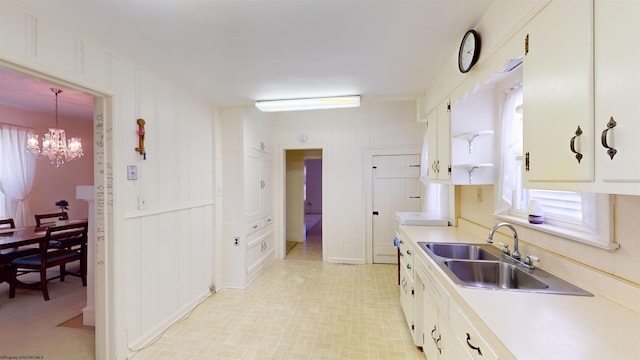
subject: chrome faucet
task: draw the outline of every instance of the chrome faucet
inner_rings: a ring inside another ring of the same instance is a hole
[[[506,222],[502,222],[495,225],[491,230],[488,237],[487,242],[491,244],[493,243],[493,236],[496,231],[501,227],[508,227],[512,232],[514,240],[514,249],[511,255],[513,259],[520,261],[521,257],[519,252],[518,241],[518,237],[517,232],[513,225]]]

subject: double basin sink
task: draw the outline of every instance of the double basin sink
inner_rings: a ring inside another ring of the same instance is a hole
[[[509,260],[504,258],[502,253],[496,248],[489,244],[444,243],[424,242],[417,242],[421,249],[427,253],[450,278],[456,284],[463,287],[496,290],[502,290],[585,296],[593,296],[592,294],[538,268],[528,269],[513,263]]]

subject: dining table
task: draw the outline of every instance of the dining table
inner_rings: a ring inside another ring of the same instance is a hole
[[[41,240],[46,239],[47,229],[50,227],[58,225],[63,225],[87,222],[87,219],[75,219],[73,220],[65,220],[64,223],[47,223],[40,226],[31,226],[12,228],[0,228],[0,283],[8,281],[9,273],[10,263],[4,263],[1,254],[6,252],[1,250],[16,249],[23,247],[38,247]]]

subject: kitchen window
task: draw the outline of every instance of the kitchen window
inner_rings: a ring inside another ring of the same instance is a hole
[[[498,180],[496,186],[496,211],[495,215],[499,218],[538,230],[606,249],[616,248],[611,233],[611,203],[609,195],[577,192],[528,189],[523,188],[523,138],[522,83],[513,83],[503,88],[500,143],[501,155]],[[530,224],[528,220],[529,205],[533,199],[542,206],[544,220],[544,224]]]

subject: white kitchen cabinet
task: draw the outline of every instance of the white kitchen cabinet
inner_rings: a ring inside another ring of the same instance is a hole
[[[422,335],[416,332],[416,323],[415,310],[415,300],[414,267],[414,257],[415,251],[410,242],[397,235],[399,242],[399,248],[400,260],[399,264],[400,278],[400,300],[402,309],[408,326],[411,332],[412,337],[416,346],[422,346]]]
[[[245,109],[246,116],[244,122],[245,124],[244,131],[245,147],[256,150],[267,153],[272,153],[272,122],[264,119],[264,113],[254,108]]]
[[[523,78],[523,103],[525,170],[524,179],[527,187],[556,189],[556,184],[563,182],[593,182],[595,175],[594,144],[593,17],[593,0],[552,0],[528,25],[522,42],[524,51]]]
[[[640,121],[637,108],[640,101],[640,44],[635,33],[640,17],[640,1],[625,1],[595,0],[595,59],[596,107],[596,159],[598,177],[601,181],[597,190],[602,192],[640,194],[640,162],[637,141],[640,130]],[[608,128],[609,122],[615,122],[615,127]],[[605,144],[613,150],[605,148]]]
[[[222,248],[223,270],[222,279],[224,287],[245,288],[274,259],[272,182],[271,155],[267,152],[271,140],[259,129],[268,128],[272,121],[272,115],[258,112],[248,108],[225,109],[221,112],[222,146],[222,185],[223,233]],[[259,137],[259,141],[265,146],[256,146],[256,141]]]
[[[437,281],[430,272],[424,265],[420,264],[416,273],[416,277],[420,279],[416,282],[423,284],[421,291],[423,292],[422,324],[424,335],[423,349],[427,359],[466,359],[465,355],[464,348],[460,347],[455,338],[454,333],[451,327],[449,318],[450,296],[447,292]]]
[[[271,261],[274,257],[274,235],[273,226],[265,226],[258,231],[252,234],[247,237],[247,281],[250,282],[254,280]]]
[[[496,352],[450,294],[446,287],[435,274],[436,270],[427,262],[422,259],[420,255],[415,254],[413,258],[414,264],[414,279],[416,295],[414,309],[415,338],[420,338],[426,358],[430,360],[439,359],[459,360],[464,359],[498,359],[499,357]]]
[[[429,165],[428,176],[430,181],[442,183],[451,183],[451,151],[450,147],[451,141],[450,123],[451,107],[450,101],[447,99],[442,102],[429,114],[427,119],[428,135],[428,161]]]
[[[271,197],[272,193],[271,188],[271,155],[254,149],[247,149],[244,160],[245,174],[245,195],[244,200],[247,220],[251,223],[264,219],[268,219],[272,213],[272,202]]]

